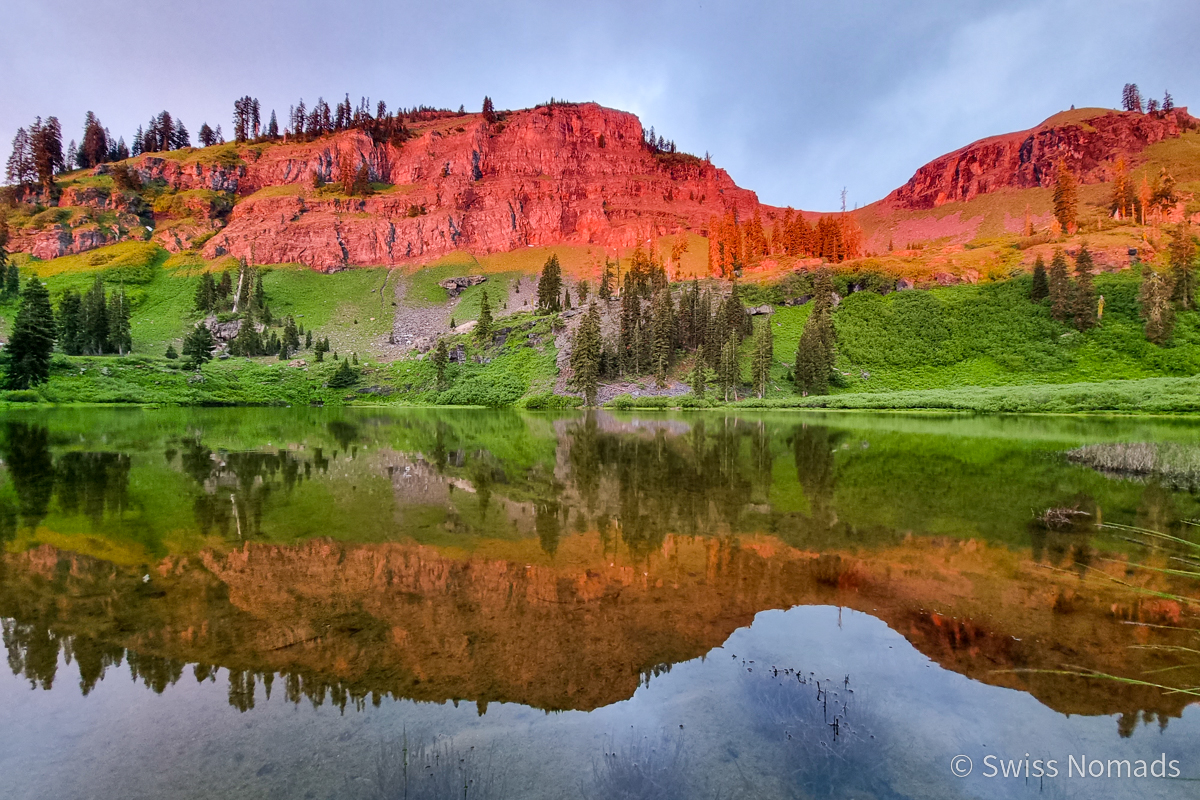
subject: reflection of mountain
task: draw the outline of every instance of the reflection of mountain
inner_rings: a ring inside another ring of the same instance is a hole
[[[607,415],[550,419],[512,414],[418,412],[325,422],[271,418],[270,446],[254,448],[243,434],[234,448],[207,444],[198,429],[180,438],[169,425],[129,439],[143,444],[123,453],[34,424],[7,422],[0,443],[7,481],[0,489],[0,537],[12,540],[0,574],[0,614],[12,669],[43,686],[55,681],[61,652],[77,663],[85,692],[119,659],[127,659],[145,684],[159,690],[177,680],[189,662],[201,677],[221,667],[231,670],[231,703],[248,708],[256,681],[281,675],[287,696],[344,703],[384,693],[426,700],[515,701],[547,709],[594,708],[628,697],[654,671],[706,653],[764,609],[819,603],[853,607],[882,618],[942,666],[987,682],[1026,690],[1056,709],[1077,713],[1178,713],[1184,701],[1152,690],[1026,671],[1071,665],[1127,676],[1174,665],[1173,654],[1129,645],[1180,643],[1187,634],[1122,623],[1176,621],[1180,606],[1102,577],[1129,582],[1122,542],[1102,541],[1092,523],[1071,530],[1031,527],[1029,509],[1059,504],[1180,534],[1197,500],[1154,484],[1118,483],[1006,440],[806,424],[798,417],[743,419],[713,415],[624,421]],[[1181,578],[1148,572],[1135,582],[1149,591],[1181,592]]]
[[[761,610],[817,603],[854,607],[882,618],[942,666],[984,681],[1029,691],[1052,708],[1071,713],[1179,714],[1184,700],[1126,686],[1008,670],[1059,668],[1066,656],[1076,665],[1126,675],[1166,663],[1159,654],[1129,648],[1144,639],[1144,631],[1113,620],[1112,609],[1148,621],[1161,621],[1164,608],[1112,590],[1077,595],[1068,614],[1058,599],[1078,582],[1072,575],[1048,573],[997,547],[917,541],[861,558],[801,553],[768,538],[745,541],[667,536],[653,554],[636,564],[606,555],[602,536],[592,533],[562,539],[555,565],[537,564],[533,543],[511,545],[508,557],[455,558],[421,545],[347,546],[320,540],[292,547],[249,545],[229,553],[166,559],[145,582],[136,573],[45,547],[6,557],[0,601],[11,665],[35,683],[51,684],[61,648],[78,659],[85,692],[126,647],[141,679],[158,690],[179,677],[184,662],[199,663],[198,676],[222,666],[231,670],[231,702],[244,708],[252,703],[254,681],[281,675],[288,696],[342,704],[384,694],[434,701],[518,702],[546,709],[591,709],[627,698],[654,671],[707,653]]]

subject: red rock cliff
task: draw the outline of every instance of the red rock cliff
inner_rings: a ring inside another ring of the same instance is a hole
[[[979,195],[1005,188],[1049,187],[1053,184],[1057,162],[1063,159],[1083,183],[1099,183],[1110,179],[1118,155],[1134,156],[1147,146],[1200,126],[1200,121],[1190,116],[1184,107],[1166,113],[1149,114],[1097,110],[1093,113],[1065,112],[1032,129],[983,139],[932,161],[919,169],[908,182],[891,193],[884,201],[907,209],[929,209],[951,202],[969,200]]]
[[[692,230],[703,233],[711,217],[732,208],[749,215],[759,206],[755,193],[737,187],[727,173],[699,159],[655,156],[643,146],[643,130],[636,116],[587,103],[510,112],[502,122],[488,125],[480,114],[449,118],[414,127],[415,136],[401,146],[375,145],[365,133],[353,131],[312,142],[242,149],[242,163],[201,164],[148,155],[139,163],[143,179],[161,178],[178,189],[202,188],[234,192],[243,197],[232,213],[228,226],[208,242],[203,253],[211,258],[229,254],[260,263],[297,262],[322,269],[426,261],[457,249],[483,255],[528,246],[574,243],[627,248],[655,236]],[[372,179],[395,187],[366,198],[346,198],[312,190],[314,174],[338,182],[345,162],[368,165]]]

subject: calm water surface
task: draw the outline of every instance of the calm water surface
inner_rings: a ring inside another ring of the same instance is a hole
[[[1200,597],[1200,424],[1169,420],[796,414],[547,415],[476,411],[204,410],[75,410],[5,414],[0,420],[0,612],[8,669],[0,669],[0,796],[7,798],[1190,798],[1200,795],[1200,623],[1193,598]]]

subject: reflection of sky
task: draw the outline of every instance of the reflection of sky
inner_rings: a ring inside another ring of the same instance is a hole
[[[826,606],[759,613],[752,627],[737,630],[724,646],[650,680],[631,699],[591,712],[548,713],[516,705],[492,705],[481,718],[472,702],[439,705],[388,701],[361,711],[287,704],[278,679],[270,702],[259,685],[256,709],[243,714],[228,706],[226,680],[196,684],[190,670],[161,696],[130,680],[127,668],[113,669],[86,699],[75,684],[75,668],[62,665],[53,691],[33,690],[6,670],[0,676],[0,772],[9,798],[120,797],[301,796],[311,788],[319,797],[343,791],[345,777],[369,773],[379,743],[407,731],[411,737],[452,736],[458,745],[489,751],[504,768],[514,796],[575,797],[589,782],[594,759],[637,736],[683,735],[689,755],[688,774],[702,796],[740,791],[759,798],[782,795],[779,771],[784,744],[756,723],[753,695],[774,678],[766,673],[771,666],[791,667],[831,679],[839,693],[846,674],[855,693],[850,717],[875,736],[873,757],[899,797],[1190,797],[1192,784],[1158,781],[1056,780],[1039,796],[1037,782],[989,780],[977,776],[986,752],[1017,758],[1027,752],[1059,758],[1064,775],[1068,754],[1151,760],[1163,752],[1180,760],[1185,775],[1196,776],[1200,758],[1200,716],[1194,706],[1161,733],[1155,725],[1139,727],[1130,739],[1120,739],[1115,717],[1064,717],[1022,692],[992,687],[939,668],[881,622],[865,614]],[[975,758],[977,775],[961,780],[949,777],[949,760],[960,752]],[[756,671],[747,673],[741,661],[752,659]]]

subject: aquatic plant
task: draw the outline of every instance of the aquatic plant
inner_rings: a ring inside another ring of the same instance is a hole
[[[1171,443],[1108,443],[1083,446],[1067,452],[1068,460],[1091,468],[1103,473],[1125,478],[1140,478],[1153,477],[1170,488],[1189,489],[1200,486],[1200,447]]]
[[[431,743],[410,740],[406,732],[399,740],[382,744],[372,771],[364,779],[365,786],[354,794],[369,800],[496,800],[507,796],[503,771],[494,766],[491,752],[482,753],[474,747],[463,749],[451,742]]]
[[[664,732],[656,736],[640,735],[633,731],[624,745],[608,747],[598,760],[593,760],[592,785],[583,789],[584,796],[590,800],[688,800],[697,796],[691,785],[689,762],[682,735],[671,737]]]

